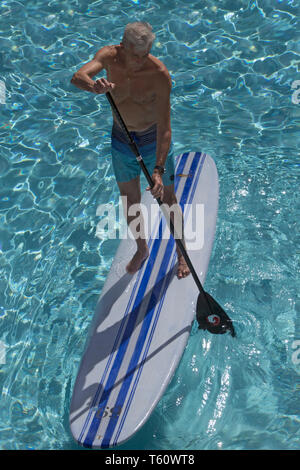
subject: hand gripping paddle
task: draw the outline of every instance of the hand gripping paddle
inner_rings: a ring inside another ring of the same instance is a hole
[[[231,320],[219,304],[215,301],[211,295],[205,292],[188,255],[181,239],[173,235],[176,234],[172,220],[170,218],[169,222],[170,226],[170,230],[188,266],[200,292],[198,297],[196,311],[196,318],[198,322],[198,328],[206,330],[214,334],[223,334],[229,331],[234,338],[235,334],[235,331]],[[107,98],[118,121],[128,140],[128,143],[136,157],[150,186],[151,190],[154,186],[153,181],[148,171],[140,154],[137,146],[130,134],[110,93],[106,93]],[[157,201],[163,212],[163,204],[160,198],[156,198]]]

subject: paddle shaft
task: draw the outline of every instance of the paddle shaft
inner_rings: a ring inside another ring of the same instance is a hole
[[[125,123],[110,93],[107,91],[106,95],[109,102],[117,118],[120,125],[128,138],[128,142],[132,150],[136,157],[136,159],[140,165],[147,180],[152,190],[154,183],[145,165],[142,157],[140,154],[137,146],[129,132]],[[175,241],[181,252],[189,268],[197,286],[200,292],[204,295],[209,311],[213,314],[209,303],[207,300],[203,287],[188,255],[184,245],[181,239],[175,236],[175,231],[173,222],[170,217],[170,229]],[[163,204],[160,198],[155,198],[160,206]]]

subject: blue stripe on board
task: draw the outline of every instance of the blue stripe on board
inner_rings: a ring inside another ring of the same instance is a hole
[[[118,350],[115,360],[106,385],[103,391],[102,396],[97,407],[104,410],[120,368],[128,345],[131,333],[133,330],[139,311],[139,303],[136,298],[133,308],[133,312],[130,313],[129,326],[127,325],[124,335],[127,339]],[[91,425],[84,442],[83,445],[88,447],[91,446],[94,439],[95,432],[97,432],[101,418],[95,414]],[[152,264],[148,263],[139,289],[138,296],[139,301],[143,298],[152,270]],[[154,252],[152,252],[151,257],[155,260],[161,242],[161,238],[156,238],[154,245]],[[184,162],[187,158],[187,155],[184,156],[182,165],[184,169]],[[94,437],[90,441],[90,436]],[[136,310],[134,313],[134,307]]]
[[[79,438],[80,443],[84,433],[94,409],[101,391],[102,387],[109,366],[108,364],[99,385],[96,393],[92,402],[89,414],[86,420]],[[189,153],[184,153],[179,161],[176,166],[176,172],[182,173],[188,157]],[[90,447],[94,439],[93,437],[91,444],[88,438],[89,434],[90,436],[91,427],[96,428],[93,425],[94,421],[98,421],[97,428],[98,429],[101,418],[97,418],[95,413],[93,421],[85,440],[83,444],[85,446]],[[131,297],[127,307],[123,320],[118,333],[118,338],[119,338],[124,325],[131,302],[132,296]],[[98,408],[100,408],[103,400],[103,395],[107,395],[107,400],[109,398],[109,394],[111,390],[110,386],[108,390],[108,396],[107,393],[107,384],[106,385],[101,398],[98,404]],[[151,271],[146,273],[147,268],[143,275],[143,279],[149,281]],[[115,376],[115,373],[111,374],[117,369],[113,366],[107,383],[110,383],[112,376]],[[122,357],[118,358],[120,362],[119,366],[120,366],[125,354],[126,348]],[[148,259],[153,258],[153,251],[151,251]],[[179,183],[179,179],[175,181],[176,190]],[[139,276],[135,283],[134,290],[135,290],[138,283]],[[109,364],[114,353],[114,348],[110,358]],[[157,250],[153,262],[154,262],[158,251],[158,247],[156,246]],[[146,268],[151,265],[148,261]],[[116,363],[117,355],[115,359],[115,365]],[[139,274],[140,277],[141,270]],[[152,249],[154,245],[153,243]],[[126,335],[126,329],[125,332]]]
[[[164,299],[172,276],[172,270],[174,265],[177,258],[174,248],[175,242],[172,236],[168,243],[172,242],[171,252],[175,252],[174,253],[170,269],[167,276],[166,281],[163,288],[163,294],[161,297],[159,305],[146,346],[143,356],[140,362],[141,366],[139,368],[135,381],[128,399],[128,401],[116,434],[113,444],[116,445],[124,424],[139,381],[142,371],[144,365],[146,361],[148,352],[150,347],[157,323],[159,319],[160,313],[163,305]],[[199,179],[205,157],[204,158],[198,168],[191,194],[190,193],[188,204],[192,202],[194,196],[195,188]],[[105,435],[103,441],[104,447],[109,445],[109,440],[105,442]],[[198,153],[195,157],[195,161],[198,157],[201,158],[201,154]],[[181,199],[181,204],[182,206],[186,203]]]
[[[81,443],[82,438],[89,423],[91,417],[94,411],[96,403],[97,403],[102,386],[106,378],[107,373],[109,369],[112,359],[117,348],[116,347],[119,341],[119,339],[124,327],[124,325],[128,317],[128,312],[130,307],[141,276],[143,272],[142,268],[138,274],[135,284],[132,290],[130,298],[124,315],[111,353],[105,368],[105,370],[101,379],[93,400],[91,403],[89,412],[77,442]],[[178,166],[177,170],[180,174],[184,169],[187,158],[189,154],[185,152],[182,156],[179,163],[175,166]],[[152,233],[148,242],[149,252],[150,253],[149,258],[151,258],[152,246],[153,238]],[[177,189],[178,184],[178,180],[175,184]],[[155,226],[153,233],[155,232],[156,228]],[[154,238],[159,238],[158,236]]]
[[[170,236],[154,286],[147,308],[141,330],[125,376],[126,377],[122,384],[119,394],[115,403],[115,406],[118,410],[122,408],[126,399],[139,359],[146,340],[153,317],[155,311],[157,306],[157,302],[161,293],[164,281],[174,245],[174,239]],[[102,440],[102,447],[104,448],[108,447],[115,428],[117,424],[117,420],[110,420],[107,427],[106,431]],[[186,203],[192,184],[193,179],[187,178],[181,198],[180,204],[184,206]],[[199,160],[195,155],[191,164],[190,171],[193,173],[198,166]]]
[[[164,287],[164,291],[162,296],[160,302],[156,315],[148,340],[143,356],[140,362],[141,366],[140,366],[131,392],[124,412],[117,432],[113,444],[117,446],[119,436],[121,432],[126,418],[138,384],[144,365],[146,361],[148,352],[150,347],[157,323],[159,318],[161,309],[163,305],[164,300],[170,281],[173,267],[177,258],[177,256],[174,249],[173,258],[169,272]],[[205,159],[205,155],[201,162],[197,171],[197,172],[189,199],[188,204],[190,204],[193,200],[194,195],[203,165]],[[201,153],[197,153],[194,158],[198,158],[201,159]],[[182,206],[184,205],[184,201],[180,201]],[[175,243],[172,237],[173,243],[173,249]]]
[[[200,161],[200,166],[197,172],[197,174],[194,180],[190,196],[189,200],[189,204],[192,202],[194,197],[195,191],[197,187],[199,179],[202,169],[204,163],[206,158],[206,154],[198,152],[195,154],[195,158],[198,158],[198,156],[201,161]],[[182,211],[184,211],[184,207],[182,205]],[[201,160],[201,156],[202,156],[202,160]]]

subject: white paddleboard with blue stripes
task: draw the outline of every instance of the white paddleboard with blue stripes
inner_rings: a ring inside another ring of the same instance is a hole
[[[150,214],[152,208],[156,216],[150,218],[147,231],[150,256],[135,275],[126,274],[125,266],[136,251],[136,243],[132,238],[122,239],[100,297],[74,387],[70,410],[70,429],[75,440],[83,446],[93,448],[106,448],[119,445],[128,439],[142,427],[159,401],[172,378],[185,349],[196,312],[196,304],[199,292],[192,275],[180,280],[176,275],[177,260],[176,245],[157,203],[148,191],[142,195],[142,203]],[[186,241],[188,253],[201,282],[204,283],[214,239],[217,215],[219,190],[217,169],[213,160],[210,156],[200,152],[190,152],[179,155],[176,159],[176,168],[174,181],[177,199],[184,213],[185,227],[190,233]],[[193,239],[193,231],[197,232],[198,240]]]

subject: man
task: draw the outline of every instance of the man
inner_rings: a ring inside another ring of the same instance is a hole
[[[171,145],[170,101],[171,79],[167,69],[162,62],[150,54],[151,47],[155,36],[152,32],[152,28],[148,23],[137,22],[126,25],[122,42],[118,45],[106,46],[99,50],[93,59],[78,70],[73,76],[71,82],[79,88],[96,94],[111,93],[126,124],[137,144],[146,166],[152,177],[155,186],[150,190],[154,198],[159,198],[170,207],[177,203],[174,188],[174,162]],[[121,195],[126,197],[128,210],[126,215],[128,226],[135,218],[129,215],[131,205],[140,203],[141,198],[140,181],[140,167],[128,144],[122,130],[114,118],[112,133],[112,161],[116,179]],[[136,238],[137,251],[125,269],[130,273],[135,273],[140,267],[149,254],[148,246],[142,231],[143,223],[141,210],[139,214],[141,236]],[[178,260],[177,277],[182,278],[187,276],[190,271],[178,247],[177,250]],[[103,78],[94,81],[93,77],[104,69],[106,70],[107,79]],[[172,221],[175,217],[171,213]]]

